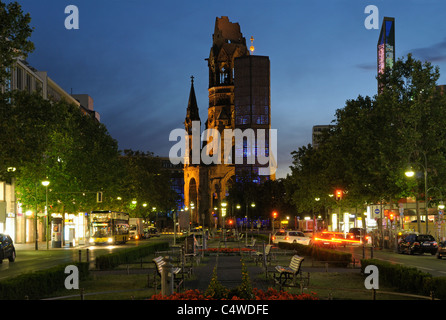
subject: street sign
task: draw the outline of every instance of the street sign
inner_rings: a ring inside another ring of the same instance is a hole
[[[380,209],[378,208],[377,207],[374,211],[375,214],[378,215],[380,214]]]

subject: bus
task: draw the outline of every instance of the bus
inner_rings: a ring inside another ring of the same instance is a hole
[[[110,211],[92,211],[90,215],[90,238],[89,240],[90,244],[116,244],[120,243],[125,244],[129,238],[129,214],[124,212]]]

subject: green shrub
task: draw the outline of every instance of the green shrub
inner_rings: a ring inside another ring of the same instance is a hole
[[[350,253],[334,250],[312,245],[304,245],[297,243],[289,243],[279,242],[278,246],[282,249],[293,250],[300,256],[310,256],[314,259],[318,261],[322,261],[327,262],[331,265],[342,267],[347,267],[352,260],[352,254]]]
[[[150,243],[150,244],[127,249],[120,250],[114,253],[98,256],[96,259],[96,268],[100,270],[107,270],[115,268],[120,265],[123,264],[134,262],[141,258],[146,257],[155,252],[159,250],[164,250],[169,248],[168,242],[159,242],[155,243]]]
[[[402,292],[416,294],[418,295],[429,296],[432,291],[435,297],[441,299],[446,299],[446,277],[433,277],[431,274],[423,272],[413,267],[409,267],[399,264],[394,264],[385,261],[374,259],[365,259],[361,261],[361,270],[363,273],[367,265],[373,265],[377,267],[379,271],[379,281],[389,286],[396,288]]]
[[[88,268],[88,263],[84,262],[85,263],[64,264],[48,269],[28,273],[0,282],[0,300],[23,300],[26,296],[30,299],[40,299],[54,292],[65,288],[65,280],[68,275],[64,272],[67,265],[74,265],[78,267],[79,271],[79,280],[83,280],[87,278],[89,273]]]

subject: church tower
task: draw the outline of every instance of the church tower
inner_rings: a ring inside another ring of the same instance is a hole
[[[236,129],[240,130],[251,129],[270,129],[270,90],[269,57],[251,56],[242,33],[239,24],[230,22],[227,16],[216,18],[212,45],[208,59],[209,77],[208,95],[209,99],[207,119],[203,129],[213,129],[212,133],[218,131],[219,135],[215,136],[211,134],[211,130],[206,131],[207,136],[203,137],[204,143],[198,137],[198,147],[192,136],[201,137],[199,112],[194,89],[193,77],[185,122],[187,146],[185,158],[184,173],[184,190],[185,204],[189,213],[191,224],[211,227],[223,225],[227,205],[227,215],[231,214],[231,208],[236,204],[227,204],[225,200],[232,185],[236,180],[237,172],[248,171],[251,180],[260,183],[265,180],[259,179],[259,167],[257,163],[247,164],[245,158],[242,164],[234,162],[236,152],[234,136],[230,137],[232,141],[231,161],[226,161],[224,129],[229,129],[231,133]],[[244,144],[242,150],[238,150],[244,157],[251,152],[257,156],[257,144],[249,151]],[[213,159],[218,161],[206,161],[203,157],[203,153]],[[198,161],[194,156],[194,152],[200,156]],[[217,144],[214,139],[219,139]]]
[[[184,172],[185,190],[184,194],[185,198],[185,204],[190,213],[189,221],[193,223],[199,223],[199,215],[198,211],[199,205],[199,198],[198,189],[200,178],[200,170],[201,160],[200,162],[201,144],[200,140],[201,132],[201,123],[199,115],[199,111],[194,86],[194,77],[191,75],[191,85],[185,121],[186,143],[186,149],[184,163]]]

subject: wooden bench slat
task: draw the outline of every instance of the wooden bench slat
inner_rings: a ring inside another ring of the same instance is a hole
[[[289,266],[276,266],[275,268],[279,275],[278,277],[274,276],[274,277],[276,281],[281,287],[285,285],[288,281],[294,281],[294,280],[299,273],[301,273],[301,267],[302,263],[305,259],[296,255],[294,256],[293,256],[290,262]]]

